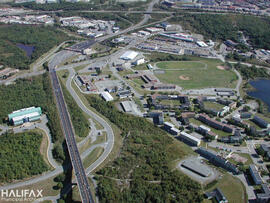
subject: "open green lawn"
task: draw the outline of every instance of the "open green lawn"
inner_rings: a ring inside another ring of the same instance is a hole
[[[243,203],[247,202],[245,189],[243,185],[240,180],[227,173],[225,173],[221,179],[217,181],[219,182],[216,184],[207,191],[210,191],[216,188],[216,187],[220,188],[230,203]]]
[[[237,76],[233,71],[229,70],[222,70],[217,68],[217,66],[221,66],[224,64],[218,60],[198,58],[199,61],[171,61],[159,62],[155,65],[159,68],[164,70],[166,72],[163,74],[156,74],[160,81],[166,83],[172,83],[180,86],[186,89],[198,89],[212,87],[228,87],[232,88],[236,86]]]
[[[192,118],[188,120],[190,121],[190,122],[194,124],[200,126],[198,125],[203,125],[210,128],[212,132],[213,132],[219,136],[220,137],[228,136],[232,134],[219,130],[218,130],[209,126],[208,126],[202,122],[193,118]]]
[[[182,104],[178,101],[180,100],[161,100],[160,103],[164,105],[169,105],[173,106],[177,105],[181,105]]]
[[[203,103],[205,104],[204,105],[206,109],[214,109],[219,110],[223,108],[225,106],[223,105],[215,102],[211,102],[207,101]]]

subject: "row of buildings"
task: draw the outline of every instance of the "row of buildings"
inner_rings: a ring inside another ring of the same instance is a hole
[[[10,24],[20,24],[31,25],[36,24],[53,25],[54,23],[54,18],[48,15],[26,15],[24,16],[6,16],[0,17],[0,21],[1,23]]]

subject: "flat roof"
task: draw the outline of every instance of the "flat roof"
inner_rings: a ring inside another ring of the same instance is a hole
[[[33,117],[40,116],[39,112],[32,112],[34,113],[25,114],[20,116],[14,117],[12,118],[13,122],[19,121],[25,118],[29,118]]]
[[[171,126],[169,127],[174,128],[174,125],[172,123],[168,122],[164,122],[164,125]]]
[[[181,132],[180,135],[195,141],[198,142],[202,141],[201,140],[191,135],[189,135],[189,134],[185,132]]]
[[[138,54],[138,52],[132,51],[126,51],[121,57],[120,55],[120,59],[129,60],[133,60]]]
[[[191,160],[187,160],[185,161],[180,165],[202,176],[207,177],[211,175],[210,171],[207,167],[202,164],[198,163],[197,161]]]
[[[113,97],[109,94],[111,93],[105,92],[101,92],[100,95],[107,101],[112,101],[113,99]]]
[[[132,108],[130,102],[128,101],[125,101],[121,102],[121,105],[125,112],[132,112]]]

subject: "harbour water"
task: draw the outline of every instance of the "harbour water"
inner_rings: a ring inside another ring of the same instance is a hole
[[[247,92],[248,95],[255,98],[262,100],[268,106],[268,110],[270,113],[270,80],[265,79],[261,79],[259,80],[251,81],[250,84],[256,90],[254,91]]]

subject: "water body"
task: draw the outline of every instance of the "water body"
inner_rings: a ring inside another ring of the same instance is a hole
[[[35,47],[30,45],[18,44],[16,46],[23,50],[29,58],[30,58],[32,54],[35,49]]]
[[[262,100],[263,102],[267,104],[269,113],[270,111],[270,80],[265,79],[261,79],[259,80],[251,81],[250,83],[252,87],[253,87],[257,90],[253,91],[247,92],[248,95],[255,98]]]

